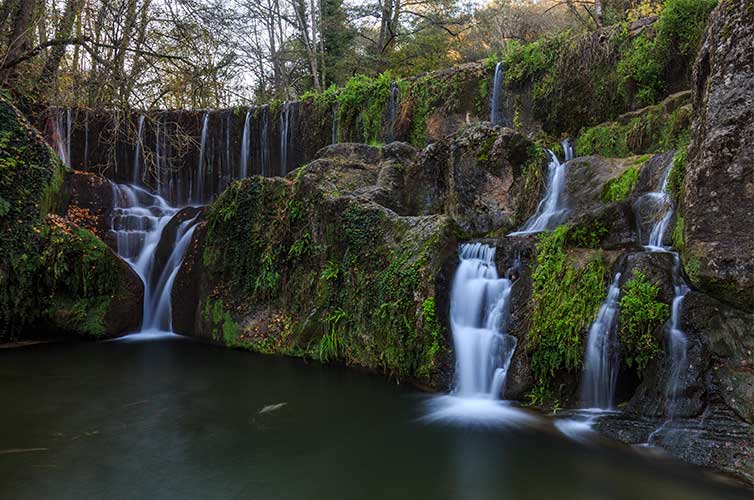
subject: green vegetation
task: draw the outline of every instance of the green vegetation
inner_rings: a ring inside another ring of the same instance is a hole
[[[627,199],[633,192],[638,182],[640,166],[632,165],[627,168],[619,177],[612,179],[606,183],[601,194],[602,201],[607,203],[621,201]]]
[[[431,276],[438,271],[435,255],[440,241],[455,237],[455,226],[445,222],[426,234],[426,228],[414,228],[404,220],[388,216],[381,207],[319,191],[304,173],[291,183],[280,179],[251,178],[231,184],[209,211],[207,241],[203,259],[213,282],[226,284],[219,292],[224,308],[232,313],[240,308],[244,315],[255,318],[253,329],[242,328],[233,345],[254,350],[306,356],[326,362],[338,362],[378,369],[401,379],[409,378],[431,383],[441,366],[438,359],[445,355],[447,344],[435,311]]]
[[[559,226],[554,232],[542,235],[536,249],[536,264],[532,276],[532,293],[533,307],[529,332],[529,348],[531,363],[537,386],[531,396],[547,394],[551,396],[556,389],[555,383],[556,375],[562,371],[576,371],[581,367],[583,352],[583,337],[585,330],[593,320],[605,295],[606,275],[605,263],[600,252],[591,252],[578,258],[569,254],[566,248],[567,226]]]
[[[678,201],[683,200],[683,189],[688,153],[688,143],[680,146],[674,155],[672,168],[669,174],[667,189],[670,194]]]
[[[595,249],[599,248],[602,240],[609,232],[607,228],[600,220],[592,220],[583,224],[569,225],[566,236],[566,246],[577,248],[588,248]]]
[[[649,282],[644,274],[635,269],[632,278],[623,285],[623,295],[620,300],[620,328],[619,335],[624,359],[629,367],[635,367],[641,372],[660,350],[659,342],[656,333],[658,328],[665,323],[669,316],[669,306],[657,300],[659,290],[658,286]]]

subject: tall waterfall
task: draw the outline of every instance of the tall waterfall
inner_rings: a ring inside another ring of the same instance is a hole
[[[139,276],[144,284],[144,300],[141,332],[172,332],[171,303],[170,299],[173,284],[196,225],[196,217],[181,222],[176,230],[175,241],[167,259],[164,263],[158,261],[158,246],[170,221],[179,210],[169,205],[163,198],[136,186],[112,183],[115,208],[112,214],[111,227],[115,236],[117,253],[126,261]]]
[[[491,102],[491,110],[490,121],[496,125],[502,125],[504,122],[504,71],[502,62],[497,62],[495,69]]]
[[[242,137],[241,157],[240,178],[244,178],[248,177],[248,166],[250,151],[250,136],[251,132],[250,127],[250,110],[246,112]]]
[[[516,344],[516,338],[506,334],[505,329],[508,317],[511,281],[505,278],[499,278],[494,260],[495,248],[479,243],[461,245],[460,262],[452,285],[450,321],[456,356],[455,394],[461,397],[485,397],[497,399],[501,396],[507,372]]]
[[[617,355],[615,330],[619,306],[618,302],[620,291],[619,285],[621,274],[617,272],[608,290],[607,297],[600,307],[597,317],[590,327],[585,356],[581,387],[581,397],[582,403],[586,408],[609,409],[614,405],[619,360]]]
[[[535,213],[520,230],[510,234],[512,235],[522,235],[531,234],[555,228],[562,220],[568,210],[565,206],[563,193],[566,179],[566,162],[561,163],[553,151],[547,149],[550,159],[548,166],[548,177],[545,195],[539,204]],[[568,156],[574,155],[568,139],[562,143],[568,162]]]
[[[71,143],[73,123],[72,112],[70,108],[66,109],[62,108],[54,108],[55,115],[54,120],[53,140],[56,152],[64,165],[71,166]]]

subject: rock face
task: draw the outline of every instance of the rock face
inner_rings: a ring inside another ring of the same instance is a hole
[[[754,311],[754,232],[746,222],[754,211],[754,164],[750,148],[754,141],[754,10],[748,0],[731,0],[720,3],[713,13],[705,39],[697,59],[694,77],[695,84],[693,101],[695,112],[684,187],[685,235],[684,261],[686,269],[696,286],[739,307]]]
[[[66,175],[63,190],[66,205],[64,212],[70,221],[91,231],[108,244],[112,249],[115,245],[110,230],[111,223],[110,215],[114,205],[112,186],[111,182],[103,176],[88,172],[73,170]]]
[[[81,226],[90,226],[95,230],[103,224],[88,210],[95,205],[94,198],[101,194],[106,205],[108,191],[100,193],[107,182],[100,178],[69,173],[40,136],[13,106],[0,98],[0,135],[4,143],[0,151],[0,326],[0,340],[14,340],[23,335],[48,335],[60,333],[99,337],[117,336],[137,329],[141,321],[143,290],[139,277],[93,233]],[[68,210],[70,218],[58,216]]]
[[[524,166],[542,167],[539,156],[529,158],[531,143],[509,130],[480,125],[442,142],[443,161],[433,163],[437,184],[425,185],[426,178],[418,175],[428,164],[432,147],[420,153],[404,143],[393,143],[380,148],[356,144],[340,144],[323,148],[316,160],[281,179],[255,177],[234,183],[210,208],[206,222],[198,227],[173,289],[173,323],[177,331],[261,352],[295,355],[359,366],[436,389],[447,389],[452,374],[451,343],[447,322],[449,289],[457,258],[457,247],[465,226],[469,231],[492,231],[507,228],[517,200],[501,188],[523,180]],[[471,225],[471,213],[485,206],[491,215],[481,225]]]

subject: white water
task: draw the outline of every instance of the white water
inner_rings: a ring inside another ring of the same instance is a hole
[[[204,112],[200,142],[199,159],[197,173],[197,190],[195,197],[192,201],[197,203],[201,203],[205,201],[205,188],[204,190],[206,167],[206,152],[209,116],[209,112]]]
[[[529,420],[527,415],[500,401],[505,389],[505,383],[509,366],[516,347],[516,338],[506,333],[512,284],[508,278],[499,278],[495,262],[495,248],[480,243],[462,244],[459,250],[460,260],[454,279],[451,292],[450,321],[456,359],[455,382],[451,395],[432,399],[428,420],[488,422]]]
[[[271,176],[272,174],[270,160],[269,126],[269,105],[264,105],[261,109],[261,123],[259,129],[259,151],[260,171],[263,176]]]
[[[561,222],[568,210],[565,206],[563,193],[566,179],[566,162],[561,163],[553,152],[548,148],[547,152],[550,156],[550,161],[548,167],[548,178],[545,196],[539,204],[535,213],[520,230],[510,234],[511,236],[531,234],[553,229]],[[573,153],[570,144],[567,140],[562,143],[568,159]]]
[[[169,205],[163,198],[136,186],[112,183],[115,205],[112,216],[111,227],[116,239],[116,251],[132,268],[139,276],[144,284],[144,302],[141,332],[172,332],[171,303],[170,299],[173,283],[181,264],[195,227],[196,218],[182,222],[177,229],[175,243],[165,264],[160,270],[157,266],[156,251],[167,225],[178,209]]]
[[[491,111],[490,120],[494,125],[502,125],[504,121],[504,107],[503,103],[504,93],[503,85],[504,73],[502,62],[498,62],[495,68],[495,72],[493,82],[493,88],[490,106]]]
[[[71,147],[72,125],[72,110],[69,108],[65,110],[65,117],[63,108],[55,108],[54,136],[55,148],[58,155],[64,165],[71,166]]]
[[[597,317],[590,327],[582,377],[581,390],[581,401],[586,408],[605,409],[613,409],[619,361],[617,356],[615,328],[618,314],[620,289],[619,285],[621,274],[617,272],[608,290],[607,297],[600,307]]]
[[[280,114],[280,170],[279,174],[282,178],[288,173],[288,156],[290,141],[290,136],[292,124],[291,121],[292,107],[291,103],[286,101],[282,106]]]
[[[248,164],[250,152],[250,132],[251,134],[250,126],[250,110],[246,113],[242,138],[241,159],[240,178],[242,179],[248,177]]]
[[[133,173],[132,182],[137,185],[141,183],[141,165],[143,162],[143,157],[141,163],[140,160],[142,147],[144,128],[145,117],[143,114],[139,116],[137,137],[134,156]]]

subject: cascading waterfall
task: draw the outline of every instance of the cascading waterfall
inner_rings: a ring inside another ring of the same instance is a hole
[[[460,263],[455,275],[451,295],[451,313],[450,320],[456,355],[456,375],[454,393],[461,397],[484,397],[498,399],[501,395],[508,369],[516,344],[516,338],[505,333],[512,282],[505,278],[499,278],[494,260],[495,248],[479,243],[461,245],[460,252]]]
[[[72,125],[72,109],[55,108],[54,131],[54,142],[56,151],[63,164],[67,166],[71,166],[71,147]]]
[[[502,125],[504,122],[504,71],[502,62],[498,62],[495,68],[495,72],[493,82],[493,88],[491,100],[491,110],[490,121],[495,125]]]
[[[144,302],[141,332],[172,332],[172,325],[170,297],[173,283],[182,262],[196,224],[196,217],[182,222],[178,226],[173,247],[168,259],[160,269],[157,260],[157,248],[170,221],[179,210],[169,205],[163,198],[136,186],[113,183],[114,206],[111,224],[112,230],[115,236],[117,253],[125,260],[140,277],[144,285]]]
[[[207,162],[206,155],[207,140],[209,117],[209,112],[205,112],[203,117],[200,142],[199,158],[197,172],[196,193],[193,202],[201,203],[205,201],[205,184],[206,166]]]
[[[581,397],[582,403],[586,408],[603,409],[611,409],[614,404],[619,359],[617,355],[615,329],[619,306],[620,289],[619,284],[622,273],[617,273],[609,287],[607,297],[600,307],[597,317],[590,327],[585,356],[581,387]]]
[[[250,127],[250,111],[247,111],[244,122],[244,127],[242,137],[241,157],[240,178],[244,178],[248,177],[248,165],[250,150],[250,136],[251,132]]]
[[[462,244],[459,250],[460,261],[452,284],[450,310],[450,324],[453,337],[456,365],[454,386],[451,395],[438,397],[430,401],[430,411],[426,418],[431,421],[439,420],[444,421],[498,423],[522,422],[530,419],[527,415],[508,406],[501,400],[505,387],[506,378],[517,343],[516,338],[506,333],[509,312],[512,283],[509,278],[499,278],[495,262],[495,248],[481,243]]]
[[[132,183],[137,185],[141,183],[141,164],[144,162],[142,157],[140,162],[141,153],[143,137],[145,117],[143,114],[139,116],[137,137],[134,156],[133,173]]]
[[[550,157],[548,168],[548,178],[545,196],[539,204],[535,213],[519,231],[513,232],[511,236],[532,234],[546,230],[553,229],[561,222],[563,217],[567,212],[563,199],[566,177],[566,162],[561,163],[553,151],[547,150]],[[565,140],[562,144],[567,158],[573,154],[569,141]]]

